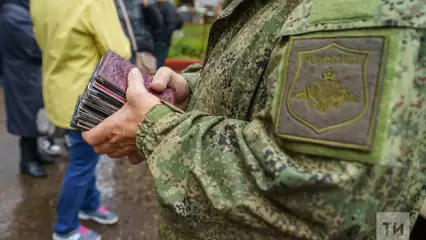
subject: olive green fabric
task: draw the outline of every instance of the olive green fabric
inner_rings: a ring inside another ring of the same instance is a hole
[[[159,239],[200,240],[256,239],[297,240],[352,240],[376,238],[376,213],[381,212],[410,212],[412,225],[425,196],[421,186],[425,183],[426,155],[426,102],[426,46],[425,39],[426,7],[422,0],[406,1],[392,0],[380,1],[374,16],[364,19],[311,25],[309,17],[315,2],[330,3],[326,0],[287,1],[283,0],[233,0],[212,26],[204,66],[197,72],[190,73],[192,93],[188,108],[184,112],[165,103],[161,108],[167,108],[168,114],[156,117],[150,113],[140,125],[137,134],[137,145],[153,176],[162,218]],[[349,161],[343,157],[328,157],[329,147],[324,153],[306,154],[303,149],[295,151],[289,141],[276,134],[272,100],[276,98],[289,38],[297,35],[309,37],[334,30],[337,37],[348,31],[354,33],[389,33],[391,41],[385,79],[394,83],[383,87],[388,98],[381,99],[380,114],[387,113],[387,123],[375,130],[384,132],[387,140],[381,144],[374,142],[372,148],[382,148],[382,155],[376,155],[370,163],[360,162],[357,156]]]
[[[363,162],[368,163],[378,163],[384,160],[383,155],[385,152],[385,141],[388,137],[387,131],[390,123],[388,119],[390,115],[389,111],[390,103],[392,98],[391,94],[397,80],[395,70],[393,67],[396,63],[402,36],[401,30],[397,29],[378,29],[374,31],[361,29],[359,30],[351,30],[343,32],[338,31],[322,33],[314,33],[309,35],[310,38],[327,37],[331,38],[333,37],[362,36],[382,36],[387,38],[388,42],[386,48],[386,62],[383,63],[386,73],[382,86],[378,86],[377,90],[381,90],[379,102],[376,105],[378,113],[373,120],[376,127],[372,134],[373,142],[371,151],[360,151],[349,149],[334,147],[326,147],[316,144],[308,144],[301,142],[294,142],[290,141],[286,143],[286,148],[290,149],[294,151],[303,153],[336,158],[341,158],[346,160]],[[277,92],[275,95],[275,105],[272,110],[274,116],[276,118],[279,101],[281,101],[279,91],[282,90],[282,83],[283,77],[280,77],[277,86]],[[284,66],[286,58],[284,56],[281,66],[280,75],[286,74]],[[353,132],[349,135],[356,135],[358,132]],[[275,122],[279,121],[277,118]]]
[[[335,22],[350,21],[356,19],[361,19],[370,18],[376,16],[378,7],[380,3],[380,0],[347,0],[343,1],[339,0],[328,0],[326,1],[314,1],[309,19],[311,24],[329,22]]]

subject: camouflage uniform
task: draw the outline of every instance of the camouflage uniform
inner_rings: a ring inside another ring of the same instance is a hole
[[[376,237],[376,212],[411,212],[411,228],[424,198],[422,190],[425,169],[426,93],[426,9],[422,0],[311,0],[297,1],[275,0],[234,0],[212,26],[205,66],[191,66],[183,75],[190,85],[192,96],[186,113],[165,103],[152,109],[139,127],[137,143],[141,155],[148,159],[148,166],[154,178],[163,220],[159,239],[279,239],[340,240]],[[325,80],[343,79],[338,90],[322,89],[319,84]],[[329,108],[323,108],[335,117],[313,111],[320,103]],[[316,53],[334,58],[314,58],[308,53]],[[298,88],[300,93],[292,94]]]

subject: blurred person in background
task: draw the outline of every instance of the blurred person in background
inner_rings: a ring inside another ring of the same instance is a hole
[[[159,68],[163,66],[168,55],[169,51],[171,45],[173,32],[183,27],[183,20],[177,10],[176,6],[168,0],[157,0],[157,6],[163,18],[163,26],[161,30],[156,32],[155,37],[155,55],[157,59],[157,67]]]
[[[133,37],[135,41],[133,46],[131,62],[135,65],[138,52],[142,54],[142,61],[144,61],[143,65],[147,68],[151,68],[154,73],[157,69],[154,48],[154,32],[160,30],[163,25],[163,19],[158,9],[155,4],[155,0],[115,0],[115,2],[122,27],[126,35],[130,39]],[[126,24],[126,13],[129,20],[130,25]],[[121,9],[123,4],[126,9]]]
[[[43,96],[47,118],[57,126],[67,130],[71,146],[69,152],[69,163],[57,205],[57,220],[53,235],[53,240],[97,240],[101,238],[99,234],[86,228],[80,224],[79,218],[93,220],[101,224],[115,224],[118,220],[118,216],[103,206],[100,201],[100,193],[96,185],[96,166],[100,156],[94,152],[93,148],[84,141],[81,136],[81,131],[71,129],[69,123],[79,95],[83,92],[96,66],[103,55],[110,49],[128,60],[131,56],[130,44],[122,29],[113,0],[81,0],[77,1],[59,0],[32,0],[30,9],[34,25],[35,36],[43,54],[43,63],[42,67],[43,79]]]
[[[42,159],[38,152],[37,141],[38,134],[36,123],[36,117],[39,110],[43,107],[41,71],[42,57],[40,50],[34,38],[28,0],[4,0],[1,7],[0,22],[0,34],[1,51],[3,55],[5,99],[6,105],[7,127],[9,133],[20,137],[19,143],[20,147],[20,171],[34,177],[43,177],[47,175],[40,164],[45,163],[51,163],[53,160]]]

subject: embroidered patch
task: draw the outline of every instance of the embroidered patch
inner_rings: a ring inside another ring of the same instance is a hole
[[[336,147],[370,151],[372,143],[380,98],[380,94],[383,77],[384,58],[387,47],[387,38],[380,36],[372,36],[364,37],[354,36],[352,37],[294,37],[290,38],[288,50],[286,57],[287,62],[283,71],[283,80],[276,125],[276,132],[281,138],[302,142],[314,143]]]

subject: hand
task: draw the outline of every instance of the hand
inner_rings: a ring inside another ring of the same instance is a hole
[[[127,103],[114,114],[107,118],[94,128],[82,134],[84,140],[89,144],[93,146],[95,151],[99,154],[106,154],[112,158],[118,158],[128,156],[131,163],[136,164],[143,161],[137,151],[136,140],[136,131],[138,126],[145,116],[148,111],[155,105],[160,103],[160,100],[155,96],[151,94],[144,88],[142,75],[136,67],[130,71],[128,78],[128,87],[126,93],[126,97]]]
[[[156,73],[150,86],[151,89],[159,93],[162,93],[168,87],[174,90],[175,94],[175,106],[183,110],[186,110],[190,97],[190,90],[188,86],[187,82],[181,75],[166,67],[161,67]]]

